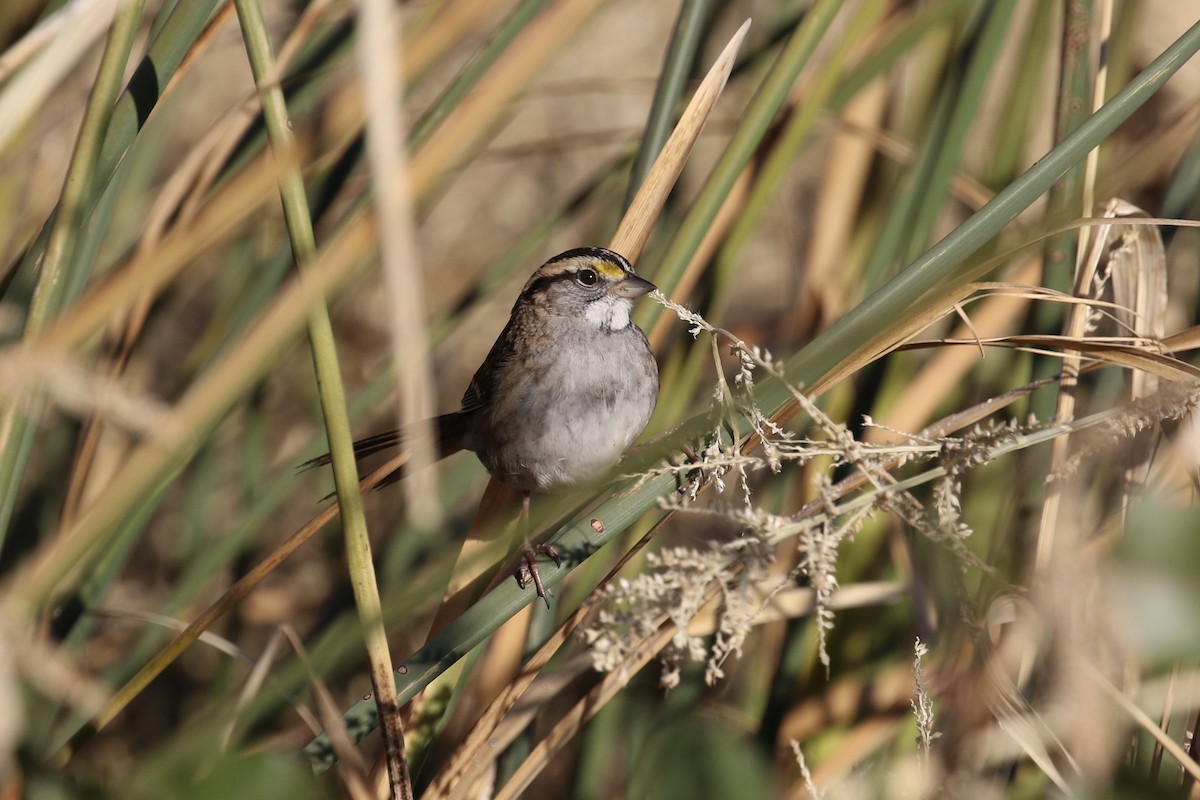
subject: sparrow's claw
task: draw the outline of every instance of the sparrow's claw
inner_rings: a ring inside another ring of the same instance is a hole
[[[520,587],[524,590],[532,583],[535,587],[538,596],[543,599],[549,609],[549,593],[544,586],[537,563],[538,557],[543,555],[551,559],[557,566],[561,567],[561,558],[553,546],[549,544],[532,545],[526,542],[520,552],[520,559],[514,575]]]

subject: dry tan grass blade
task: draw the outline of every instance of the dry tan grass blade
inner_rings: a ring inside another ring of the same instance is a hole
[[[699,86],[629,207],[610,243],[610,248],[635,261],[643,248],[658,217],[684,165],[731,73],[737,53],[748,31],[751,22],[748,18],[730,40]]]
[[[1048,335],[1044,336],[1013,336],[978,339],[940,340],[937,344],[966,346],[974,350],[981,345],[1014,347],[1079,363],[1085,355],[1089,361],[1100,361],[1134,370],[1140,370],[1150,375],[1174,381],[1200,381],[1200,368],[1147,348],[1145,340],[1125,338],[1080,338]],[[928,343],[914,343],[897,349],[906,350],[924,346]]]
[[[1158,227],[1152,224],[1132,224],[1127,226],[1113,226],[1108,254],[1108,267],[1118,322],[1131,333],[1158,342],[1165,336],[1168,300],[1167,263],[1164,244]],[[1130,452],[1125,484],[1127,488],[1144,483],[1149,473],[1153,442],[1139,441]],[[1128,379],[1129,395],[1133,400],[1155,394],[1159,390],[1160,376],[1148,371],[1133,370]],[[1109,202],[1108,211],[1116,218],[1144,219],[1151,215],[1118,197]]]
[[[1130,334],[1161,341],[1166,333],[1167,288],[1167,266],[1164,244],[1158,228],[1152,224],[1133,224],[1126,226],[1114,225],[1111,231],[1108,260],[1117,320]],[[1117,218],[1150,218],[1143,210],[1118,198],[1110,201],[1107,214]],[[1131,378],[1131,394],[1134,399],[1153,393],[1158,386],[1153,377],[1135,373]]]

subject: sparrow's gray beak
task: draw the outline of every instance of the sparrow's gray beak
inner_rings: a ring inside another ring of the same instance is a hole
[[[642,278],[635,275],[629,275],[612,286],[611,293],[617,295],[618,297],[630,299],[642,296],[656,290],[657,287],[652,283]]]

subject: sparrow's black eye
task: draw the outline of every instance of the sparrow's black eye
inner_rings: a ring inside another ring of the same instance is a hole
[[[585,268],[578,271],[577,276],[577,280],[582,286],[589,287],[595,286],[598,280],[598,275],[593,269]]]

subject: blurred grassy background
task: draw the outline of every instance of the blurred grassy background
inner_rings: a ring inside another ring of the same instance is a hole
[[[1070,790],[1101,796],[1200,796],[1192,745],[1199,718],[1194,399],[1199,240],[1184,223],[1080,224],[1118,196],[1153,218],[1195,220],[1200,209],[1200,63],[1195,4],[1155,0],[1057,2],[1028,0],[640,2],[430,0],[398,5],[421,318],[403,348],[428,354],[437,409],[453,409],[532,269],[560,249],[608,242],[641,175],[654,118],[669,126],[700,77],[746,17],[754,20],[734,73],[638,263],[639,272],[723,331],[719,347],[647,300],[637,311],[659,354],[663,395],[634,468],[650,474],[687,443],[727,487],[702,489],[691,511],[674,514],[676,477],[658,471],[632,492],[594,492],[567,499],[546,519],[584,529],[600,518],[607,543],[560,584],[552,610],[526,609],[486,646],[473,646],[513,616],[523,597],[509,584],[424,646],[488,476],[469,453],[438,465],[438,525],[410,521],[397,487],[364,498],[392,658],[410,668],[401,688],[435,680],[407,713],[417,796],[639,797],[896,796],[1038,797]],[[377,733],[360,744],[366,766],[315,776],[300,749],[329,722],[314,716],[316,685],[342,710],[370,691],[359,617],[335,523],[284,560],[147,686],[110,699],[176,633],[321,509],[330,479],[294,466],[329,448],[303,324],[315,297],[326,296],[356,436],[394,424],[394,296],[385,291],[378,258],[373,186],[354,24],[361,6],[336,0],[263,4],[296,148],[268,143],[243,34],[247,4],[20,0],[0,8],[0,412],[0,797],[334,797],[381,784]],[[694,621],[680,616],[676,594],[657,595],[644,551],[621,570],[632,589],[600,618],[593,587],[649,531],[681,593],[723,595]],[[300,167],[318,248],[298,283],[276,180]],[[541,646],[550,660],[492,740],[477,716]],[[1122,327],[1070,320],[1070,293],[1138,308]],[[719,373],[732,381],[745,361],[727,347],[733,339],[775,354],[710,410]],[[619,650],[607,677],[591,669],[584,638],[550,635],[581,624]],[[674,640],[699,650],[674,662],[678,686],[664,693],[654,657]],[[1081,351],[1085,367],[1069,408],[1057,393],[1059,372]],[[1108,283],[1073,278],[1099,237]],[[1171,79],[1161,88],[1142,70],[1172,46]],[[744,634],[710,686],[704,660]],[[1025,173],[1050,151],[1066,175]],[[929,646],[915,687],[914,640]],[[911,703],[930,699],[932,716],[919,724]],[[755,410],[780,422],[794,439],[769,430]],[[1104,102],[1107,128],[1083,123]],[[795,411],[801,385],[817,405]]]

